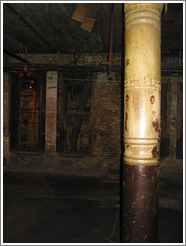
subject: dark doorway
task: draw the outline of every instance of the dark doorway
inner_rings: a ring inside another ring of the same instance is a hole
[[[11,129],[12,135],[12,144],[11,146],[13,150],[23,151],[40,152],[43,148],[43,141],[41,136],[43,131],[40,127],[44,125],[43,124],[41,116],[41,109],[43,106],[43,100],[42,96],[43,94],[42,87],[42,83],[35,79],[32,79],[28,77],[22,78],[18,78],[14,77],[12,84],[12,109],[11,121],[12,125]]]
[[[40,97],[39,92],[38,90],[27,89],[23,89],[20,91],[19,106],[19,112],[18,133],[18,148],[24,150],[37,150],[39,146],[39,123],[40,105],[39,101]]]
[[[58,140],[58,151],[65,154],[76,154],[80,153],[88,154],[91,150],[91,86],[92,74],[87,70],[81,71],[83,70],[69,71],[69,70],[63,72],[59,78],[58,93],[58,117],[60,122],[58,132],[60,132],[60,137]]]

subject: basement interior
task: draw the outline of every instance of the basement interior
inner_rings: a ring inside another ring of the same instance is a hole
[[[137,243],[183,243],[184,202],[183,187],[184,180],[183,165],[183,90],[183,28],[184,2],[174,3],[130,3],[66,3],[62,2],[34,3],[25,2],[21,3],[3,2],[3,81],[2,85],[3,95],[3,192],[2,196],[3,216],[3,243]]]

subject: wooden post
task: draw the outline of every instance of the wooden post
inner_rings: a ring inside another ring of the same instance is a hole
[[[56,153],[56,137],[57,125],[56,127],[57,121],[57,79],[58,75],[57,71],[47,71],[46,91],[46,110],[45,129],[45,152],[52,153]]]

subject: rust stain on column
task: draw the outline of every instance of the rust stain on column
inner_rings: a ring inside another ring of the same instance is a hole
[[[161,90],[161,14],[164,3],[127,3],[125,6],[125,82],[124,131],[125,136],[124,141],[125,148],[124,157],[124,225],[124,242],[133,243],[156,242],[157,214],[158,171],[160,130],[161,120],[160,116],[161,110],[160,108]]]

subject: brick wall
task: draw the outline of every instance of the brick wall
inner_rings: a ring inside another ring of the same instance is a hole
[[[161,148],[160,146],[161,159],[169,156],[173,158],[183,158],[183,98],[182,100],[183,94],[183,85],[182,78],[174,77],[163,77],[162,80],[162,84],[161,107]]]
[[[7,159],[9,158],[10,144],[10,134],[9,130],[10,122],[10,74],[6,73],[3,73],[3,156],[6,160]]]
[[[170,130],[170,147],[169,152],[170,150],[170,156],[172,157],[176,157],[176,149],[177,127],[177,83],[172,83],[171,100],[171,113]]]
[[[108,77],[106,73],[97,74],[97,79],[93,86],[92,111],[92,120],[93,120],[92,124],[93,128],[92,137],[92,153],[96,158],[98,165],[100,162],[100,166],[113,167],[119,167],[120,161],[120,116],[121,100],[120,81],[120,77],[115,79],[119,82],[114,81],[112,82],[108,82]]]
[[[45,129],[45,151],[55,153],[56,151],[56,127],[57,107],[57,72],[55,71],[49,71],[47,72],[46,89],[46,110]]]

